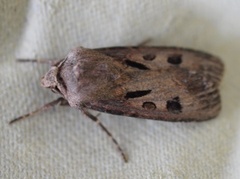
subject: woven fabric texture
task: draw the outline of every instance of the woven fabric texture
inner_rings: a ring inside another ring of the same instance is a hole
[[[83,179],[96,178],[125,179],[132,178],[136,179],[145,178],[221,178],[236,179],[240,177],[240,74],[239,70],[240,62],[239,56],[240,38],[240,1],[236,0],[140,0],[124,0],[118,1],[100,0],[80,0],[0,0],[0,107],[0,178],[79,178]],[[48,58],[52,59],[64,57],[70,49],[79,46],[91,48],[114,46],[127,46],[136,45],[150,37],[150,45],[187,47],[209,52],[218,56],[225,62],[225,74],[221,84],[222,110],[218,117],[207,122],[175,123],[139,119],[100,113],[99,118],[109,129],[129,156],[129,163],[125,164],[112,142],[99,127],[77,110],[67,107],[58,107],[20,122],[11,125],[7,123],[13,118],[33,110],[58,97],[54,93],[41,87],[39,80],[50,67],[45,64],[23,63],[16,63],[15,58]]]

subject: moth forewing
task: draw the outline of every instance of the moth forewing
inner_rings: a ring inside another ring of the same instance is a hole
[[[134,47],[130,48],[120,47],[96,49],[76,49],[79,58],[73,58],[78,60],[77,69],[84,72],[77,77],[83,81],[79,81],[77,94],[90,97],[89,99],[80,101],[88,108],[114,114],[143,118],[171,121],[199,121],[209,119],[214,117],[220,112],[220,98],[218,90],[219,83],[222,77],[223,69],[223,64],[218,58],[206,53],[183,48],[167,47]]]

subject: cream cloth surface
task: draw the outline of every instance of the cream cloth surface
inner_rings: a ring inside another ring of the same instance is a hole
[[[240,1],[236,0],[140,0],[124,0],[118,1],[100,0],[28,0],[0,0],[0,110],[0,178],[79,178],[83,179],[96,178],[132,178],[136,179],[147,178],[240,178],[240,74],[239,70],[240,62]],[[70,49],[79,46],[91,48],[114,46],[128,46],[135,45],[150,38],[150,45],[187,47],[205,51],[219,56],[225,62],[225,74],[221,84],[222,110],[217,118],[206,122],[176,123],[138,119],[101,113],[99,117],[120,143],[129,157],[129,163],[124,163],[112,142],[98,126],[88,119],[78,110],[66,107],[59,107],[12,125],[7,124],[13,118],[30,111],[58,97],[54,93],[41,87],[38,81],[50,67],[46,64],[16,63],[15,58],[63,58]]]

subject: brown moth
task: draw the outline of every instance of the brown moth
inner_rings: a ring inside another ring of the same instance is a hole
[[[158,120],[171,121],[203,121],[213,118],[219,114],[221,107],[220,95],[218,89],[223,73],[223,64],[219,58],[203,52],[183,48],[169,47],[118,47],[94,49],[88,49],[80,47],[73,50],[63,59],[54,64],[42,79],[41,83],[43,87],[49,88],[53,91],[61,95],[62,97],[40,108],[33,112],[15,119],[11,123],[29,116],[53,106],[57,104],[69,105],[80,110],[94,121],[98,122],[100,126],[112,139],[121,153],[124,161],[128,160],[117,142],[103,124],[94,116],[88,112],[88,109],[119,115]]]

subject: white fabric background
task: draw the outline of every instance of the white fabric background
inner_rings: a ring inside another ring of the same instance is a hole
[[[0,111],[1,116],[0,125],[0,178],[145,178],[240,178],[240,172],[240,75],[239,69],[240,63],[240,22],[240,0],[144,0],[140,1],[132,0],[111,1],[107,0],[68,0],[0,0],[0,7]],[[225,74],[221,87],[223,105],[221,114],[216,119],[200,123],[173,123],[138,119],[100,113],[99,117],[120,143],[129,157],[129,164],[124,163],[112,142],[99,127],[75,109],[60,107],[10,126],[8,122],[13,118],[32,110],[57,97],[50,91],[39,86],[39,79],[49,69],[48,65],[42,65],[27,63],[16,63],[15,58],[59,58],[64,56],[70,49],[80,45],[91,48],[110,46],[135,45],[149,38],[153,39],[149,45],[175,45],[203,50],[221,57],[225,64]]]

